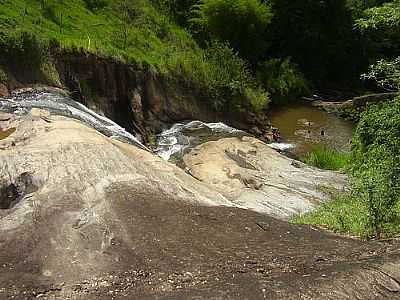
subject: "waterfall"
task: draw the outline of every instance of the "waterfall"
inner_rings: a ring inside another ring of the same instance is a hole
[[[142,149],[149,150],[137,138],[113,121],[91,110],[82,104],[75,101],[63,90],[50,88],[38,88],[36,89],[24,89],[13,93],[10,97],[4,98],[0,98],[0,111],[17,114],[26,114],[33,108],[43,109],[50,112],[51,114],[63,116],[78,120],[86,124],[107,136],[136,146]]]

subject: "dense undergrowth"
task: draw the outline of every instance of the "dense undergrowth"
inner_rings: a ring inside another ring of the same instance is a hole
[[[336,191],[332,193],[333,200],[314,212],[295,218],[294,222],[305,224],[312,224],[326,227],[339,232],[343,232],[367,238],[377,238],[399,234],[400,228],[400,96],[393,100],[367,106],[366,110],[360,115],[358,124],[353,138],[351,158],[346,168],[350,181],[349,191],[340,193]],[[380,91],[400,92],[400,51],[398,41],[400,37],[400,1],[382,1],[378,0],[362,1],[353,0],[349,2],[353,9],[353,15],[358,18],[355,24],[355,28],[363,33],[365,40],[361,40],[371,65],[361,77]],[[309,163],[323,167],[329,166],[335,155],[326,151],[311,154],[308,158]],[[365,9],[366,4],[371,7]]]
[[[400,232],[400,120],[400,96],[392,101],[376,105],[370,106],[362,115],[354,136],[351,158],[346,163],[351,182],[348,192],[332,193],[333,200],[329,203],[324,205],[316,211],[297,218],[293,221],[298,223],[320,225],[336,231],[358,235],[367,238],[379,237],[397,234]],[[308,161],[321,167],[331,169],[336,163],[336,154],[323,150],[320,154],[311,153]]]
[[[165,0],[1,0],[0,5],[0,62],[4,67],[15,62],[29,62],[24,67],[31,70],[38,67],[31,65],[43,57],[49,47],[59,47],[68,52],[90,53],[134,65],[137,69],[154,70],[169,80],[173,80],[202,93],[214,109],[227,111],[236,110],[264,110],[270,101],[280,104],[297,99],[304,95],[309,95],[312,88],[354,84],[362,71],[366,71],[369,64],[384,52],[376,45],[374,34],[365,23],[368,18],[363,18],[374,11],[363,11],[381,3],[375,3],[345,0],[335,1],[241,0],[193,0],[187,1]],[[50,64],[45,62],[43,71],[51,70]],[[37,45],[41,45],[45,51],[38,51]],[[42,76],[53,77],[42,72]]]

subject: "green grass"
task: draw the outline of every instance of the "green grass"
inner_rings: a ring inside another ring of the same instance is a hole
[[[135,15],[132,20],[128,20],[118,12],[119,8],[116,1],[109,1],[109,5],[102,9],[94,12],[87,8],[84,1],[80,0],[57,1],[53,0],[5,0],[0,6],[0,23],[3,31],[24,31],[32,33],[45,39],[53,39],[57,41],[66,49],[82,48],[89,52],[111,57],[123,61],[140,65],[149,64],[163,70],[168,66],[168,57],[187,51],[193,52],[200,51],[188,33],[177,26],[166,17],[161,14],[145,0],[131,1],[135,3],[131,8]],[[121,35],[126,32],[128,36],[124,45]]]
[[[0,6],[0,45],[3,39],[2,46],[10,41],[10,36],[17,36],[24,32],[30,34],[47,43],[51,41],[61,46],[65,51],[91,53],[133,65],[138,69],[146,70],[151,68],[168,80],[174,80],[203,93],[212,103],[219,101],[224,105],[237,96],[243,97],[245,106],[250,106],[254,103],[259,104],[260,100],[253,100],[263,98],[265,105],[268,101],[267,93],[259,89],[254,79],[232,51],[227,55],[223,54],[225,61],[217,64],[206,49],[200,48],[189,32],[175,23],[173,19],[151,4],[150,0],[137,0],[133,1],[117,0],[103,0],[99,9],[89,9],[87,3],[96,3],[96,1],[70,0],[2,0]],[[261,105],[252,105],[256,109]]]
[[[349,234],[353,236],[357,236],[368,239],[369,238],[374,237],[374,232],[369,224],[367,203],[358,198],[354,193],[348,192],[336,192],[331,194],[332,200],[318,208],[316,211],[295,217],[290,221],[297,224],[307,224],[325,228],[335,232]],[[400,218],[384,225],[383,230],[385,236],[392,236],[400,233]],[[395,208],[400,217],[400,208],[399,205]]]
[[[351,155],[350,153],[341,152],[333,149],[326,146],[317,146],[310,152],[304,156],[303,161],[307,164],[317,167],[321,169],[332,170],[341,170],[345,168],[349,164]]]

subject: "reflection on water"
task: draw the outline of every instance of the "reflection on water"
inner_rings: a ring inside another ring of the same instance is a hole
[[[304,155],[317,145],[327,145],[338,150],[346,151],[350,151],[350,143],[354,127],[354,124],[338,117],[320,110],[305,103],[298,104],[274,109],[270,112],[271,121],[274,126],[279,128],[282,138],[282,142],[288,144],[294,144],[296,147],[289,151],[298,156]]]
[[[2,140],[8,137],[16,131],[16,128],[11,128],[4,130],[0,129],[0,140]]]

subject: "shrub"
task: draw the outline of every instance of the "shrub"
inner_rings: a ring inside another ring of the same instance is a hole
[[[42,8],[44,17],[50,20],[56,24],[59,25],[61,25],[62,20],[61,19],[61,14],[58,12],[56,7],[54,3],[42,1]]]
[[[298,71],[297,67],[291,63],[290,59],[270,59],[258,64],[257,71],[257,79],[271,95],[273,103],[286,103],[295,99],[302,95],[309,93],[309,89],[306,81],[302,73]]]
[[[228,45],[218,42],[214,42],[200,55],[187,52],[173,57],[175,61],[170,61],[173,76],[180,78],[188,85],[193,84],[202,90],[200,91],[206,94],[214,109],[218,111],[234,111],[246,109],[259,110],[266,108],[270,100],[267,92],[260,87],[251,73],[248,64],[236,54],[233,51]]]
[[[295,222],[323,225],[333,229],[357,234],[366,238],[379,237],[400,232],[400,149],[398,145],[400,145],[400,97],[393,101],[369,107],[362,115],[354,136],[351,161],[349,169],[351,177],[351,190],[347,193],[335,196],[332,202],[325,205],[315,212],[296,218]]]
[[[354,179],[354,187],[358,195],[363,201],[367,203],[369,220],[368,224],[375,235],[380,236],[385,227],[395,219],[396,215],[395,209],[399,203],[400,179],[400,98],[398,98],[393,101],[373,106],[366,110],[362,115],[354,137],[352,174]]]
[[[375,146],[367,152],[368,158],[358,170],[354,174],[354,178],[356,195],[360,200],[364,202],[367,208],[367,216],[366,231],[373,233],[373,235],[379,238],[388,226],[396,220],[398,213],[396,209],[400,199],[399,195],[400,187],[400,162],[399,155],[393,154],[385,145]]]
[[[203,31],[205,35],[209,35],[211,39],[217,39],[228,42],[233,49],[239,52],[239,56],[252,60],[256,59],[266,48],[266,41],[264,36],[267,28],[271,21],[272,15],[270,7],[258,0],[202,0],[200,4],[194,6],[194,10],[195,18],[192,19],[192,23]]]
[[[152,0],[153,3],[167,15],[174,17],[177,22],[182,25],[188,25],[191,13],[192,6],[199,3],[199,0]]]
[[[234,110],[241,110],[249,107],[258,111],[266,107],[269,101],[268,94],[260,87],[256,84],[256,80],[252,75],[246,62],[237,56],[227,45],[215,42],[206,50],[206,63],[209,65],[207,74],[203,74],[211,81],[211,88],[215,93],[214,98],[223,100],[222,106]]]

